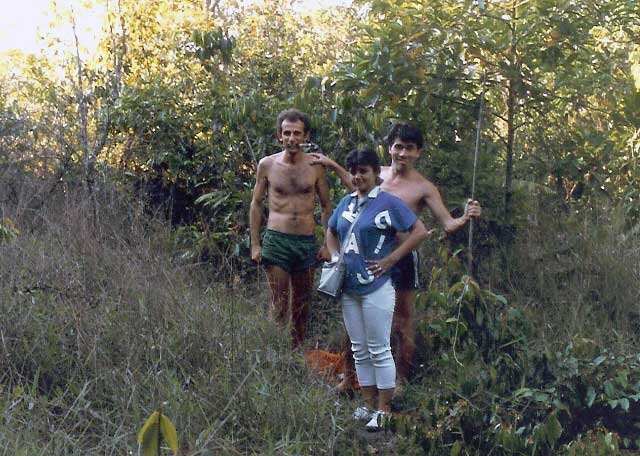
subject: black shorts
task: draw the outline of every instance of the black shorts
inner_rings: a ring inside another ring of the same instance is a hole
[[[403,258],[396,264],[392,273],[392,279],[395,290],[415,290],[420,287],[419,278],[419,257],[417,251],[414,250]]]

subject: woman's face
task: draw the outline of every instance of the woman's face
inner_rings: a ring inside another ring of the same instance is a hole
[[[374,172],[374,168],[368,165],[366,166],[358,166],[350,170],[352,181],[358,193],[363,196],[369,193],[376,185],[377,180],[379,173]]]

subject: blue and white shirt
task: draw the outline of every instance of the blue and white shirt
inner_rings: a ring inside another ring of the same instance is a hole
[[[375,186],[359,206],[362,213],[358,219],[349,239],[345,239],[358,210],[358,200],[357,191],[344,197],[337,206],[329,220],[328,226],[339,239],[341,248],[346,243],[344,258],[346,269],[343,290],[349,292],[360,295],[365,295],[373,292],[382,286],[390,277],[390,271],[377,278],[368,273],[366,260],[374,260],[381,259],[389,255],[397,245],[396,233],[410,230],[417,220],[416,216],[401,199],[381,190],[379,186]]]

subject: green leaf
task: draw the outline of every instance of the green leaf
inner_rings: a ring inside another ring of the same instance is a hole
[[[529,388],[524,387],[519,389],[514,392],[514,397],[520,397],[527,398],[532,396],[533,394],[532,390]]]
[[[627,398],[623,398],[619,400],[619,403],[622,409],[626,412],[629,410],[629,401]]]
[[[604,391],[607,397],[610,398],[614,397],[615,395],[615,389],[611,381],[606,381],[604,384]]]
[[[548,419],[545,427],[547,439],[549,445],[553,446],[557,441],[562,433],[563,429],[555,413],[550,415]]]
[[[163,439],[168,445],[171,449],[177,456],[178,453],[178,439],[176,429],[175,427],[168,417],[164,415],[160,415],[160,429]]]
[[[549,395],[545,394],[547,393],[540,392],[536,392],[535,394],[534,392],[533,399],[536,401],[542,403],[547,403],[549,400]]]
[[[596,366],[600,365],[602,362],[606,360],[606,356],[602,355],[599,356],[593,360],[593,364]]]
[[[505,305],[506,306],[508,302],[507,303],[507,299],[503,296],[498,294],[495,295],[495,300],[503,305]]]
[[[596,393],[593,387],[591,386],[590,385],[587,391],[587,395],[586,399],[587,403],[587,407],[591,407],[595,399],[596,395]]]
[[[451,456],[459,456],[461,452],[462,447],[459,441],[456,441],[452,446],[450,453]]]
[[[158,450],[158,439],[160,430],[159,419],[160,415],[159,411],[156,411],[151,414],[138,434],[138,443],[141,447],[143,456],[157,456]]]
[[[631,66],[631,72],[634,79],[636,91],[640,91],[640,64],[636,63]]]
[[[613,440],[613,436],[611,432],[608,432],[604,437],[605,444],[606,444],[608,448],[606,449],[615,449],[614,443]]]
[[[619,384],[624,388],[627,388],[628,384],[628,373],[626,370],[622,370],[618,375],[617,379]]]

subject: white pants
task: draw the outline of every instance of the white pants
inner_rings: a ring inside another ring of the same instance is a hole
[[[395,291],[390,280],[377,290],[369,294],[362,296],[343,292],[341,299],[344,322],[351,341],[357,376],[360,386],[375,386],[379,389],[389,389],[395,387],[396,375],[395,363],[391,352],[390,339],[395,301]]]

